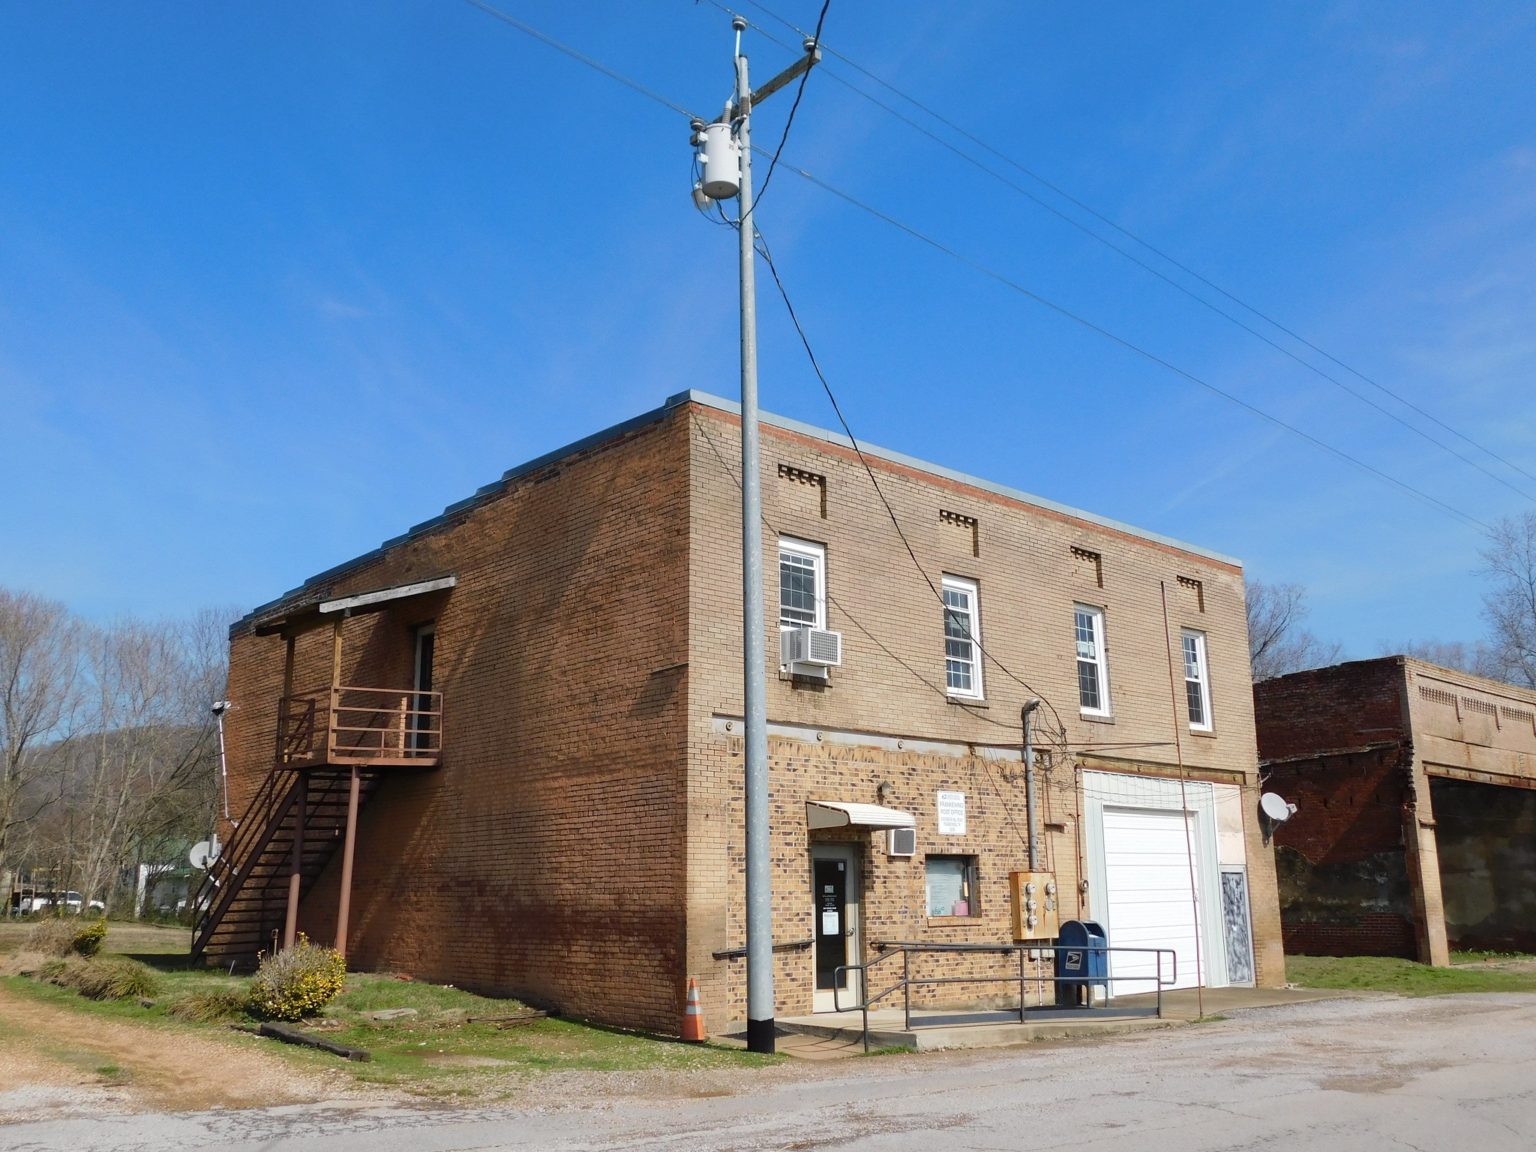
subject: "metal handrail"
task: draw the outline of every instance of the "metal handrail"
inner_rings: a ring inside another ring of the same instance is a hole
[[[226,905],[232,900],[239,881],[239,869],[255,842],[265,833],[286,794],[279,791],[277,773],[269,773],[247,807],[229,842],[209,864],[193,901],[195,922],[192,951],[195,956],[207,942]]]
[[[862,964],[840,965],[833,971],[833,1010],[841,1012],[839,992],[848,972],[860,972],[861,1001],[857,1008],[861,1012],[864,1051],[869,1051],[869,1011],[870,1007],[899,989],[903,994],[905,1031],[913,1031],[911,993],[912,987],[1007,982],[1017,980],[1019,987],[1018,1023],[1025,1024],[1027,979],[1025,968],[1026,954],[1084,950],[1082,945],[1016,944],[930,944],[910,942],[887,942],[880,945],[881,955]],[[1107,999],[1114,999],[1110,989],[1115,982],[1153,981],[1156,995],[1155,1017],[1162,1019],[1162,990],[1177,984],[1177,952],[1172,949],[1104,946],[1086,949],[1101,954],[1153,954],[1157,971],[1151,976],[1109,976],[1107,969],[1104,979],[1087,976],[1057,976],[1053,970],[1048,976],[1036,972],[1035,981],[1078,986],[1103,984]],[[974,953],[1018,954],[1018,976],[981,976],[939,977],[914,980],[911,976],[911,955]],[[869,995],[868,972],[897,954],[902,957],[902,976],[898,982],[874,995]],[[1165,955],[1171,958],[1170,974],[1165,981],[1163,974],[1163,959]]]
[[[438,692],[342,685],[285,695],[279,702],[277,761],[282,766],[303,766],[313,763],[321,754],[322,737],[324,758],[330,762],[339,756],[351,761],[393,760],[424,761],[436,760],[442,752],[442,694]],[[395,707],[369,701],[369,697],[399,701]]]

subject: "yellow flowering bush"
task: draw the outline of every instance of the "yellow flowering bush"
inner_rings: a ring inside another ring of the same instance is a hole
[[[301,934],[293,946],[263,958],[251,982],[249,1004],[252,1014],[265,1019],[296,1021],[315,1014],[342,991],[346,971],[344,958],[334,949],[315,944]]]
[[[97,955],[107,934],[107,924],[104,917],[81,926],[75,933],[71,942],[71,950],[81,956],[90,957]]]

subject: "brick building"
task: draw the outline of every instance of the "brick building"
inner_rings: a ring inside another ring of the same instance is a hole
[[[697,977],[711,1025],[745,1017],[739,428],[735,404],[687,392],[643,415],[516,469],[434,519],[256,610],[232,628],[228,749],[231,793],[246,817],[230,834],[220,893],[195,947],[227,963],[299,930],[346,945],[351,963],[512,994],[602,1021],[673,1031],[688,976]],[[777,1015],[826,1009],[835,970],[897,942],[1013,942],[1012,873],[1027,870],[1031,834],[1054,887],[1046,919],[1091,918],[1107,926],[1111,944],[1176,950],[1180,985],[1283,980],[1272,860],[1256,824],[1257,776],[1241,567],[1224,557],[899,455],[865,451],[924,571],[915,568],[855,453],[843,436],[765,416],[763,457]],[[1020,709],[1037,697],[1037,818],[1027,820]],[[778,663],[786,642],[821,646],[840,633],[840,664]],[[1117,992],[1148,991],[1149,956],[1116,957]],[[993,958],[937,957],[934,972],[988,977]],[[1000,987],[949,986],[950,998],[986,999]]]
[[[1397,656],[1342,664],[1263,681],[1253,688],[1260,755],[1267,787],[1298,806],[1295,815],[1273,830],[1286,951],[1322,955],[1394,955],[1444,965],[1450,948],[1536,950],[1536,692]]]

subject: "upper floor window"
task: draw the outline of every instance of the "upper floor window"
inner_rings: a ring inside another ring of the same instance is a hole
[[[944,576],[943,581],[945,658],[947,691],[950,695],[979,698],[983,695],[980,643],[978,588],[974,581],[958,577]]]
[[[825,550],[822,545],[781,536],[779,543],[779,625],[786,628],[806,626],[825,628],[826,573]]]
[[[1185,629],[1182,634],[1182,640],[1189,721],[1191,729],[1199,731],[1210,731],[1212,727],[1209,680],[1206,649],[1206,637],[1204,633]]]
[[[1104,614],[1102,609],[1079,604],[1075,606],[1075,642],[1081,711],[1088,714],[1106,716],[1110,714],[1110,698],[1105,639]]]

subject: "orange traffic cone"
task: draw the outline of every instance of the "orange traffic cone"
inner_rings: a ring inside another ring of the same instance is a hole
[[[706,1037],[698,987],[695,978],[689,977],[686,1004],[682,1022],[681,1037],[684,1041],[697,1042],[704,1042]]]

